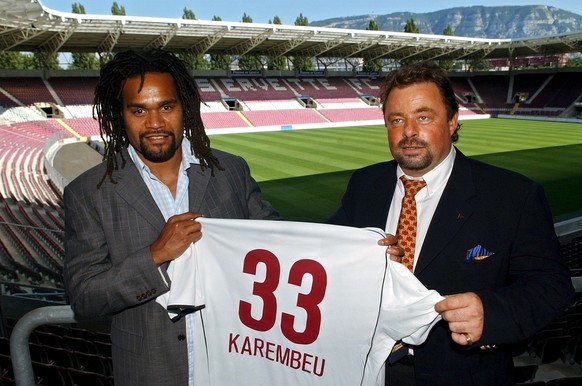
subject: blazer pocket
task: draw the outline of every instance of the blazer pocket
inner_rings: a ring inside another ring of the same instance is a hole
[[[143,335],[112,327],[111,333],[112,343],[118,346],[122,350],[134,353],[139,353],[143,351]]]
[[[489,258],[494,255],[494,253],[483,246],[479,244],[467,250],[465,254],[465,260],[468,261],[481,261]]]

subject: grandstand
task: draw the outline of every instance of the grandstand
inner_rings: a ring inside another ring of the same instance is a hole
[[[2,182],[0,186],[0,257],[3,296],[4,312],[7,323],[3,328],[9,330],[16,319],[29,309],[41,304],[58,304],[64,302],[62,275],[64,217],[62,203],[62,188],[81,171],[100,161],[101,157],[94,149],[100,139],[97,125],[91,114],[92,95],[86,91],[86,84],[95,84],[96,76],[80,77],[63,72],[47,79],[0,77],[0,92],[8,97],[3,102],[0,129],[0,166]],[[284,130],[382,123],[382,114],[378,106],[362,96],[378,96],[379,79],[337,77],[332,79],[294,78],[196,78],[204,101],[202,117],[210,134],[226,129],[230,132],[254,130]],[[562,83],[579,74],[541,71],[528,73],[452,74],[456,93],[461,103],[462,119],[483,118],[508,112],[515,105],[510,96],[520,92],[527,93],[525,104],[530,106],[525,114],[553,119],[572,108],[582,92],[561,93],[561,98],[544,97],[545,103],[534,103],[542,95],[557,96]],[[99,348],[93,346],[80,350],[62,342],[51,344],[41,340],[50,327],[44,327],[35,333],[30,347],[39,356],[56,356],[59,349],[79,357],[89,355],[97,356],[105,370],[98,372],[110,377],[108,358],[98,355]],[[564,241],[563,251],[573,270],[580,272],[582,265],[582,236]],[[54,106],[63,112],[62,118],[49,118],[45,110],[37,108],[35,94],[44,98],[51,94]],[[79,339],[79,327],[61,327],[60,335],[73,334],[70,340]],[[240,110],[231,110],[223,101],[224,94],[237,99]],[[307,96],[314,102],[308,106],[297,95]],[[581,355],[575,352],[576,345],[569,354],[573,362]],[[470,92],[478,97],[470,104],[465,96]],[[538,343],[536,355],[542,356],[542,343]],[[22,91],[31,85],[35,88],[33,94]],[[64,100],[70,101],[71,105],[55,103]],[[512,111],[515,116],[520,113],[519,108]],[[559,82],[551,82],[556,78],[566,79]],[[99,331],[107,328],[97,325]],[[50,370],[37,368],[37,372]]]
[[[2,290],[2,330],[0,358],[0,385],[14,377],[11,369],[7,337],[18,319],[29,310],[46,305],[65,304],[62,277],[64,215],[62,197],[63,187],[82,171],[100,161],[98,125],[92,117],[93,90],[99,73],[88,71],[11,71],[0,71],[0,286]],[[254,74],[239,74],[222,71],[193,73],[203,98],[202,118],[209,134],[272,130],[289,130],[382,124],[383,118],[377,102],[382,74],[359,74],[356,70],[334,73],[325,71],[299,75],[294,71],[272,73],[264,70]],[[450,73],[460,105],[461,120],[504,116],[582,122],[582,86],[580,69],[553,68],[537,70]],[[85,322],[80,325],[44,325],[33,332],[29,347],[37,376],[49,384],[69,384],[65,379],[82,384],[97,380],[102,384],[112,383],[110,357],[111,350],[106,324]],[[528,357],[534,358],[538,378],[546,365],[560,359],[567,367],[559,374],[567,374],[582,363],[582,306],[576,305],[565,315],[527,345]],[[574,275],[582,275],[582,238],[579,224],[561,232],[563,253]],[[355,46],[361,47],[364,40],[353,42],[341,51],[348,56]],[[514,53],[522,43],[514,42]],[[468,44],[452,40],[451,45]],[[139,20],[146,24],[152,20]]]

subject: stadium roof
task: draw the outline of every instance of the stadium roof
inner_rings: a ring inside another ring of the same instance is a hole
[[[67,13],[49,9],[36,0],[0,0],[0,51],[61,52],[115,52],[131,48],[162,47],[173,51],[193,54],[227,54],[234,55],[253,54],[271,56],[310,56],[322,58],[382,58],[420,60],[502,58],[562,54],[582,51],[582,32],[527,39],[490,39],[394,32],[308,27],[254,23],[226,22],[161,18],[79,14]]]

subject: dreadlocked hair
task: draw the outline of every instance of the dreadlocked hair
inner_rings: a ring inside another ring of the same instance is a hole
[[[107,176],[114,184],[113,171],[125,167],[126,161],[121,150],[129,145],[129,140],[126,133],[123,117],[123,109],[122,92],[126,79],[136,76],[141,76],[140,90],[143,85],[145,74],[153,72],[169,73],[173,78],[183,110],[184,136],[190,141],[192,153],[199,159],[201,168],[210,168],[213,176],[215,168],[223,170],[218,160],[212,153],[210,146],[210,140],[205,131],[200,112],[201,98],[196,84],[185,63],[171,52],[160,49],[151,49],[139,51],[129,50],[115,54],[113,59],[102,66],[98,83],[95,89],[93,111],[93,116],[99,123],[100,134],[105,146],[104,158],[107,163],[106,173],[97,186],[101,186]],[[118,160],[117,153],[121,159],[121,166]]]

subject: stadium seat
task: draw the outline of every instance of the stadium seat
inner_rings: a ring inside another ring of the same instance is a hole
[[[60,347],[45,346],[41,348],[44,350],[46,361],[46,363],[55,365],[67,368],[70,367],[76,367],[76,360],[73,352],[67,349]]]
[[[71,382],[66,368],[52,364],[41,363],[33,361],[32,364],[33,370],[35,377],[35,382],[37,385],[50,386],[69,386]]]
[[[31,341],[43,346],[60,347],[65,347],[64,337],[53,333],[44,332],[38,330],[34,330],[31,334]]]
[[[7,378],[12,379],[14,378],[12,364],[10,355],[0,354],[0,375]]]
[[[87,386],[107,386],[112,385],[109,378],[102,374],[94,372],[75,369],[68,369],[68,375],[72,381],[72,385]]]
[[[90,341],[83,338],[67,335],[63,337],[65,346],[69,349],[76,352],[80,352],[94,354],[98,353],[94,343],[94,341]]]
[[[74,357],[76,362],[75,367],[76,369],[88,372],[96,373],[101,374],[107,376],[112,376],[112,371],[111,366],[108,359],[96,354],[91,354],[80,352],[74,352]]]
[[[517,383],[531,382],[535,377],[537,371],[539,367],[536,363],[531,365],[515,366],[514,371],[514,378]]]
[[[107,342],[95,341],[95,347],[96,347],[99,354],[100,355],[107,358],[111,358],[112,356],[112,344]]]
[[[570,335],[563,335],[559,336],[550,336],[544,341],[539,354],[540,362],[542,364],[546,364],[551,363],[559,359],[563,358],[564,354],[567,344],[571,337]]]
[[[546,383],[547,386],[578,386],[582,385],[582,376],[577,376],[575,377],[566,377],[550,380],[549,379]]]

